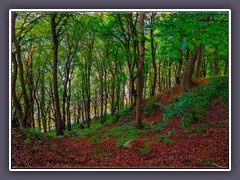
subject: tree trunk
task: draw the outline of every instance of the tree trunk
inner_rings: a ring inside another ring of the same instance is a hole
[[[171,55],[170,55],[168,67],[168,88],[171,88]]]
[[[176,84],[180,84],[181,82],[181,73],[183,61],[183,49],[182,51],[181,46],[180,48],[179,63],[177,74],[176,79]]]
[[[20,86],[21,84],[22,93],[24,101],[24,106],[25,104],[24,110],[21,114],[20,110],[19,105],[21,106],[20,102],[19,104],[17,102],[15,98],[17,96],[13,97],[15,101],[14,103],[16,108],[19,112],[18,111],[18,115],[21,115],[21,119],[20,128],[30,128],[27,123],[28,113],[30,108],[28,96],[26,89],[25,84],[23,65],[21,57],[21,50],[19,42],[16,36],[15,27],[15,23],[17,15],[17,13],[13,13],[12,18],[12,42],[14,43],[16,50],[18,64],[19,70]],[[15,54],[13,57],[15,58]],[[17,59],[12,59],[15,60]]]
[[[203,44],[200,44],[200,45],[197,57],[197,65],[196,74],[196,78],[200,78],[201,76],[201,65],[202,61],[203,49]]]
[[[218,75],[218,46],[216,46],[215,51],[215,55],[214,64],[214,68],[213,73],[214,75]]]
[[[25,124],[22,123],[25,123],[21,121],[21,119],[23,115],[22,108],[20,102],[17,97],[16,92],[16,84],[18,69],[17,63],[16,59],[15,54],[12,53],[12,61],[14,66],[13,67],[14,69],[12,79],[11,86],[12,84],[11,88],[11,92],[12,96],[13,104],[15,107],[16,113],[18,118],[17,118],[19,121],[19,128],[22,129],[25,127]]]
[[[155,30],[151,29],[150,32],[150,37],[152,38],[151,41],[151,51],[152,61],[153,75],[153,79],[151,89],[151,96],[154,96],[155,94],[156,82],[157,76],[157,72],[156,61],[155,57],[156,51],[156,47],[154,45],[153,31]],[[151,18],[151,23],[154,23],[155,21],[155,17],[156,13],[154,12],[153,11]]]
[[[181,91],[184,92],[188,92],[189,89],[191,85],[192,81],[192,76],[194,68],[195,63],[197,58],[198,50],[199,49],[195,46],[193,50],[189,55],[186,67],[182,78],[181,85]]]
[[[144,22],[144,17],[145,13],[143,12],[141,12],[140,15],[140,19],[139,24],[140,28],[139,33],[140,31],[140,39],[141,37],[140,44],[140,55],[138,63],[138,67],[137,72],[138,72],[137,81],[137,94],[136,111],[136,127],[138,128],[142,128],[143,126],[141,116],[141,108],[142,98],[143,80],[142,73],[144,57],[144,34],[143,30]]]
[[[51,26],[52,30],[53,46],[53,75],[54,91],[55,109],[56,117],[57,129],[56,134],[59,135],[63,135],[63,129],[61,117],[60,106],[59,102],[58,87],[57,77],[58,59],[58,46],[59,42],[58,41],[58,37],[56,31],[56,26],[57,26],[55,21],[56,15],[56,13],[53,13],[51,16]]]
[[[228,61],[228,59],[226,62],[224,74],[226,75],[230,74],[228,72],[228,65],[229,67],[228,63],[229,65]]]
[[[67,127],[68,131],[71,131],[71,115],[70,108],[71,94],[71,77],[69,80],[69,93],[67,97],[68,98],[67,101]]]
[[[104,73],[104,79],[105,93],[105,103],[104,116],[106,116],[107,112],[108,97],[107,83],[107,78],[106,80],[107,74],[106,67],[104,71],[105,75]]]
[[[112,92],[111,97],[111,115],[113,116],[115,112],[115,75],[113,72],[112,77],[112,81],[111,94]]]

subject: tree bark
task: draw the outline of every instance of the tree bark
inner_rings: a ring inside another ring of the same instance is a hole
[[[69,80],[69,92],[67,96],[67,127],[68,131],[71,131],[71,114],[70,109],[71,95],[71,77]]]
[[[187,64],[182,78],[181,85],[181,91],[184,92],[188,92],[189,88],[190,88],[192,81],[192,76],[194,68],[195,63],[197,58],[198,50],[199,49],[195,46],[193,50],[189,55]]]
[[[217,45],[215,49],[215,53],[214,66],[214,70],[213,71],[214,75],[218,75],[218,47]]]
[[[141,40],[140,41],[140,55],[138,63],[138,68],[137,85],[137,94],[136,111],[136,127],[138,128],[142,128],[143,126],[141,116],[141,108],[142,98],[143,80],[142,71],[143,67],[144,55],[144,33],[143,29],[144,23],[144,17],[145,13],[143,12],[140,13],[140,18],[139,23],[140,29],[139,31]]]
[[[198,53],[197,58],[197,65],[196,74],[196,78],[200,78],[201,76],[201,65],[202,61],[203,49],[203,44],[200,44]]]
[[[56,134],[59,135],[63,135],[63,129],[61,117],[60,106],[59,101],[58,88],[58,84],[57,79],[58,79],[57,75],[58,61],[58,46],[59,42],[58,40],[58,36],[56,32],[56,27],[57,25],[55,21],[56,15],[56,13],[53,13],[51,16],[51,27],[52,31],[53,45],[53,74],[54,92],[55,110],[56,115],[57,129]]]
[[[21,49],[19,39],[17,39],[16,34],[15,28],[15,24],[17,16],[17,13],[13,13],[12,16],[12,42],[14,43],[16,50],[17,59],[19,70],[20,83],[22,91],[23,99],[24,99],[24,103],[25,107],[24,106],[24,111],[20,112],[19,104],[17,103],[16,99],[14,99],[15,101],[14,103],[16,108],[19,112],[18,113],[19,117],[21,114],[21,119],[20,128],[30,128],[27,123],[28,115],[28,114],[30,107],[27,91],[26,91],[24,75],[23,69],[23,65],[21,57]],[[15,97],[12,98],[16,98],[16,95]],[[15,56],[12,57],[15,58]],[[21,38],[20,36],[19,38]]]
[[[181,82],[181,73],[183,61],[183,49],[182,51],[181,46],[180,48],[179,63],[177,74],[176,79],[176,84],[180,84]]]
[[[229,65],[228,58],[226,62],[224,74],[226,75],[230,74],[228,73],[229,69],[228,71],[229,68],[228,67]]]
[[[152,28],[150,31],[150,37],[152,38],[151,41],[151,51],[152,61],[153,75],[153,79],[151,89],[151,96],[154,96],[155,94],[156,83],[157,75],[156,59],[155,57],[156,53],[156,44],[155,46],[154,41],[153,34],[154,36],[154,31]],[[154,23],[155,21],[156,12],[152,12],[151,17],[151,23]]]
[[[23,115],[22,108],[20,102],[17,97],[16,92],[16,84],[18,69],[18,67],[16,59],[15,54],[12,53],[12,57],[13,67],[14,68],[13,73],[11,85],[11,92],[12,96],[13,104],[15,107],[16,112],[17,116],[17,118],[19,121],[19,128],[22,129],[25,127],[25,124],[23,124],[24,122],[23,123],[21,119]]]

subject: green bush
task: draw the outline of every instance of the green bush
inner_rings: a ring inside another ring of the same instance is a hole
[[[227,103],[228,99],[228,77],[213,77],[215,78],[211,78],[209,84],[205,85],[200,85],[200,87],[196,89],[192,89],[187,93],[183,93],[181,96],[177,97],[177,102],[172,103],[165,107],[166,112],[163,116],[163,122],[167,122],[168,119],[173,117],[177,115],[178,116],[182,118],[182,122],[181,123],[183,128],[185,129],[189,126],[190,126],[193,121],[197,121],[199,122],[203,120],[204,116],[207,112],[205,106],[208,105],[214,105],[214,100],[220,98],[223,104]]]
[[[157,102],[156,98],[159,96],[156,96],[155,98],[149,101],[148,102],[145,106],[143,110],[145,115],[149,116],[150,114],[152,116],[154,114],[153,109],[155,107],[161,107],[162,106],[160,102]]]
[[[41,128],[36,128],[34,129],[24,129],[23,132],[24,136],[28,139],[36,139],[40,140],[42,138],[43,134],[41,132]]]

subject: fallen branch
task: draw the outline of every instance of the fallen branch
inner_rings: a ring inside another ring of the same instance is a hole
[[[226,168],[226,167],[218,165],[219,164],[213,163],[211,164],[213,165],[220,168]]]
[[[154,158],[156,158],[156,156],[152,156],[144,158],[144,160],[148,160]]]

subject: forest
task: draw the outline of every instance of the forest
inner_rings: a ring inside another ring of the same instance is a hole
[[[220,11],[152,12],[115,11],[103,12],[59,12],[20,11],[11,13],[10,20],[11,53],[10,57],[11,71],[11,118],[10,122],[11,132],[11,165],[12,169],[31,168],[150,168],[164,169],[179,168],[218,168],[227,169],[229,165],[229,35],[229,12]]]

